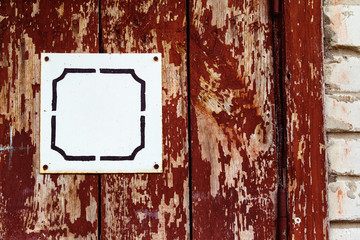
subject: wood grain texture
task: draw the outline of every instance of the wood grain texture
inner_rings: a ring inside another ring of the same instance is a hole
[[[14,1],[0,1],[0,41],[1,45],[0,66],[0,233],[0,239],[97,239],[97,190],[98,176],[82,175],[39,175],[39,158],[40,64],[40,52],[98,52],[98,24],[97,1],[80,1],[76,0],[56,1],[47,1],[43,0],[31,1],[14,0]]]
[[[288,162],[287,171],[289,226],[289,239],[328,239],[327,210],[327,196],[326,189],[327,175],[325,161],[323,103],[323,56],[322,11],[321,0],[305,1],[292,1],[284,1],[285,45],[284,75],[285,80],[287,128],[287,156]]]
[[[158,52],[162,53],[162,82],[163,90],[162,94],[163,112],[163,158],[164,174],[127,174],[103,175],[101,180],[102,190],[102,219],[101,230],[103,239],[189,239],[189,223],[188,158],[187,103],[186,38],[186,8],[185,1],[166,0],[162,1],[130,0],[103,0],[101,4],[101,22],[103,50],[107,53],[137,53]]]
[[[276,218],[277,184],[276,142],[274,108],[272,29],[268,1],[234,1],[192,0],[190,6],[190,66],[191,122],[192,134],[191,144],[192,160],[192,177],[193,235],[194,239],[276,239]]]

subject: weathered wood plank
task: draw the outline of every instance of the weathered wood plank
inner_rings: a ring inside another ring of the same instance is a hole
[[[295,1],[285,0],[284,5],[284,18],[285,56],[284,75],[285,81],[287,132],[287,158],[288,162],[287,171],[289,226],[289,239],[328,239],[326,186],[327,174],[325,163],[323,104],[323,61],[322,6],[322,0],[306,1]]]
[[[186,1],[164,0],[166,1],[104,0],[101,4],[101,19],[102,39],[104,52],[111,53],[158,52],[162,53],[163,101],[163,158],[164,174],[131,174],[103,175],[101,180],[102,190],[102,239],[189,239],[189,211],[188,168],[187,96],[186,47]]]
[[[43,239],[80,238],[96,239],[97,233],[97,176],[71,175],[39,175],[39,117],[40,101],[39,97],[40,81],[40,52],[98,52],[98,25],[97,2],[92,0],[86,1],[71,0],[63,1],[47,1],[43,0],[33,1],[13,0],[15,1],[0,1],[0,41],[1,45],[0,78],[0,239]]]
[[[192,145],[192,179],[193,233],[194,239],[276,239],[276,219],[277,173],[275,134],[272,34],[269,1],[218,1],[192,0],[190,6],[190,77]]]

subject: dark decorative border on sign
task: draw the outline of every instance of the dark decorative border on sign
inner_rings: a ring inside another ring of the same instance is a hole
[[[142,149],[145,148],[145,116],[141,116],[140,119],[140,124],[141,138],[141,142],[139,146],[135,148],[131,154],[132,155],[124,156],[101,156],[100,159],[102,161],[107,161],[105,160],[114,161],[133,160],[138,152]]]
[[[62,71],[64,72],[57,78],[53,80],[52,85],[53,96],[52,101],[52,111],[56,111],[57,105],[57,83],[63,79],[64,79],[67,73],[94,73],[97,71],[94,69],[88,69],[70,68],[66,68]]]
[[[145,111],[146,107],[145,96],[145,81],[137,76],[134,69],[100,69],[100,73],[109,74],[131,74],[131,75],[135,80],[136,81],[140,83],[141,87],[141,111]]]
[[[75,156],[67,155],[63,149],[56,145],[56,116],[52,116],[51,121],[51,148],[61,154],[65,160],[78,161],[95,161],[96,157],[94,156]],[[141,142],[139,146],[135,148],[131,154],[127,156],[100,156],[100,160],[105,161],[115,161],[134,160],[135,156],[141,149],[145,148],[145,116],[140,116],[140,128]],[[134,69],[100,69],[100,73],[109,74],[130,74],[141,86],[141,111],[145,111],[146,107],[145,96],[145,81],[137,76]],[[56,112],[57,106],[57,83],[65,78],[66,74],[71,73],[94,73],[97,71],[94,69],[66,68],[65,68],[62,74],[57,78],[53,80],[52,85],[53,94],[52,103],[52,110]]]
[[[75,156],[67,155],[64,150],[57,146],[56,145],[56,116],[52,116],[51,121],[51,148],[61,154],[65,160],[76,161],[95,161],[95,156]]]

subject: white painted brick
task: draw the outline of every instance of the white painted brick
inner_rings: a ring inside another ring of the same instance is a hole
[[[327,154],[329,162],[330,168],[330,172],[335,174],[342,175],[355,175],[360,176],[360,139],[356,139],[346,138],[348,139],[333,137],[328,137],[327,148]]]
[[[336,47],[343,46],[348,46],[360,49],[360,6],[344,5],[332,5],[324,7],[324,11],[325,15],[330,18],[330,28],[333,33],[331,37],[331,45]]]
[[[360,100],[358,97],[346,94],[327,94],[325,97],[325,127],[328,132],[345,131],[360,131]]]
[[[352,5],[360,5],[360,1],[358,0],[325,0],[324,3],[324,5],[345,5],[343,4]]]
[[[331,227],[330,230],[330,240],[359,240],[360,238],[360,228],[346,228],[346,225],[344,225],[344,228],[335,228]]]
[[[335,134],[329,135],[327,145],[327,154],[330,166],[329,172],[338,175],[351,175],[360,176],[360,139],[359,134],[346,134],[345,132],[360,131],[360,97],[358,97],[360,92],[360,58],[356,58],[352,53],[360,52],[360,0],[325,0],[324,15],[325,32],[331,46],[335,49],[341,49],[336,54],[344,53],[345,56],[333,56],[324,63],[325,77],[325,82],[328,90],[340,92],[346,92],[351,94],[329,94],[325,96],[325,127],[328,132],[343,132],[340,134]],[[356,240],[360,239],[360,225],[349,224],[349,221],[360,221],[360,178],[354,177],[340,176],[336,182],[332,182],[328,185],[329,189],[328,193],[329,205],[329,217],[330,221],[341,221],[342,223],[330,224],[330,240]]]
[[[329,63],[325,64],[325,82],[328,88],[339,91],[354,92],[360,92],[360,59],[356,57],[348,56],[335,56],[333,60]]]
[[[329,217],[330,221],[338,220],[343,221],[349,220],[352,221],[360,221],[360,215],[360,182],[358,181],[352,181],[338,181],[330,183],[329,186],[328,197],[329,195]]]

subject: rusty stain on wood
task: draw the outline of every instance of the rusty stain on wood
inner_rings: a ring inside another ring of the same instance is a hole
[[[327,194],[326,189],[327,175],[325,163],[323,104],[323,58],[322,10],[322,0],[304,1],[289,1],[284,1],[284,8],[292,11],[284,11],[285,56],[284,77],[285,81],[287,129],[287,157],[288,161],[287,172],[289,227],[289,239],[328,239],[327,206]]]
[[[0,23],[1,27],[0,36],[2,58],[0,72],[0,200],[0,239],[34,239],[86,238],[93,239],[97,238],[97,184],[98,180],[97,176],[63,175],[39,175],[39,110],[40,52],[97,52],[98,34],[98,24],[97,1],[47,1],[24,1],[1,1],[0,6]],[[79,19],[78,31],[74,32],[71,25],[73,18]]]
[[[276,157],[274,104],[273,61],[270,9],[268,1],[216,1],[192,0],[190,6],[190,80],[192,136],[192,177],[193,235],[194,239],[274,239],[276,235],[277,170]]]
[[[140,1],[106,0],[101,2],[101,17],[102,41],[104,52],[111,53],[161,52],[163,57],[162,61],[163,91],[162,97],[163,107],[163,153],[164,174],[106,175],[102,175],[101,183],[102,187],[102,218],[101,231],[104,239],[189,239],[189,220],[188,161],[187,101],[186,42],[186,8],[185,1],[168,0],[164,1]]]

